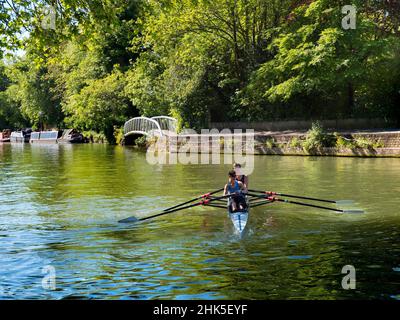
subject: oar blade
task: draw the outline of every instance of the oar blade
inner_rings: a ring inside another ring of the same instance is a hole
[[[364,210],[360,209],[347,209],[342,211],[344,212],[342,213],[351,214],[364,214],[365,212]]]
[[[117,222],[122,223],[134,223],[140,221],[138,218],[131,216],[133,217],[126,218],[119,221]]]
[[[334,202],[338,205],[350,205],[354,204],[354,200],[338,200]]]

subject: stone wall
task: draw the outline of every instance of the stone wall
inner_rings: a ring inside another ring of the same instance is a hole
[[[326,156],[343,156],[366,157],[400,157],[400,131],[388,131],[378,132],[340,132],[340,134],[350,138],[363,137],[373,141],[379,141],[383,143],[383,147],[379,148],[356,148],[352,149],[344,148],[340,149],[332,148],[324,148],[313,155]],[[305,156],[310,155],[301,148],[295,148],[291,147],[290,142],[293,138],[304,138],[306,132],[276,133],[256,132],[255,137],[254,154],[275,155],[303,155]],[[181,152],[183,144],[187,147],[194,143],[194,150],[200,150],[205,142],[208,146],[210,152],[214,151],[224,153],[224,139],[220,140],[215,144],[211,144],[213,135],[203,136],[197,140],[191,140],[189,135],[181,135],[180,138],[186,137],[187,141],[173,145],[169,145],[166,150],[172,153]],[[266,141],[271,139],[274,141],[274,146],[267,147],[271,145]],[[245,142],[243,142],[243,150],[248,150]]]
[[[380,141],[387,148],[400,148],[400,131],[393,131],[361,132],[357,132],[343,131],[338,133],[351,139],[362,137],[372,141]],[[289,143],[291,139],[296,138],[304,138],[307,134],[304,132],[290,133],[272,132],[267,133],[256,133],[255,140],[261,144],[269,139],[273,139],[276,143],[281,144],[285,144]]]
[[[379,140],[383,143],[385,147],[390,148],[400,148],[400,131],[394,131],[390,132],[366,132],[354,133],[350,135],[353,137],[362,137],[366,138],[370,140]]]

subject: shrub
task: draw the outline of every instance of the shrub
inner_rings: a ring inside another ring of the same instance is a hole
[[[142,148],[147,148],[148,144],[148,140],[147,140],[146,136],[141,136],[134,141],[136,142],[134,142],[137,147]]]
[[[302,146],[302,142],[299,138],[295,137],[291,139],[288,144],[290,146],[288,147],[295,148],[301,148]]]
[[[96,132],[94,131],[83,131],[82,134],[86,140],[87,139],[89,142],[94,143],[107,143],[107,139],[105,135],[106,134]]]
[[[357,147],[362,148],[370,148],[371,146],[371,141],[370,141],[367,139],[362,137],[358,137],[356,138],[355,139],[355,143]]]
[[[118,144],[122,144],[124,140],[124,132],[123,128],[121,128],[115,127],[114,129],[114,133],[115,143]]]
[[[354,139],[348,139],[337,134],[335,134],[336,138],[336,147],[339,148],[346,148],[353,149],[357,148],[370,149],[380,148],[385,147],[383,143],[380,139],[376,140],[371,140],[367,138],[363,137],[357,137]]]
[[[336,140],[336,148],[342,149],[343,148],[347,148],[352,149],[356,147],[356,146],[353,140],[349,139],[346,138],[338,135],[336,135],[337,139]]]
[[[373,142],[373,147],[374,149],[379,148],[384,148],[385,146],[383,142],[382,143],[381,139],[379,139]]]
[[[356,137],[355,140],[356,147],[370,149],[380,148],[384,147],[384,146],[383,142],[379,139],[380,140],[372,140],[367,138],[361,137]]]
[[[267,138],[265,142],[265,146],[268,148],[273,148],[278,146],[278,145],[275,140],[274,138],[269,138],[271,137]]]
[[[307,133],[305,141],[303,143],[303,149],[309,153],[313,153],[325,147],[334,147],[336,144],[336,140],[334,134],[328,134],[323,128],[321,124],[317,121],[317,122],[313,123],[311,129]]]

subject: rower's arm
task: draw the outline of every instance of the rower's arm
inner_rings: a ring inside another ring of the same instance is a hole
[[[249,187],[249,181],[248,176],[245,176],[244,181],[246,191]]]
[[[249,189],[249,179],[246,175],[244,178],[244,182],[243,185],[244,183],[243,191],[247,192],[247,189]]]
[[[227,195],[227,183],[224,188],[224,195],[223,193],[224,196]]]

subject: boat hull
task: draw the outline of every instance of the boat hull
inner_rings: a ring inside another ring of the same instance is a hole
[[[248,220],[249,213],[248,210],[242,210],[244,211],[234,212],[230,212],[228,211],[230,218],[237,233],[242,234],[244,231],[246,227]]]
[[[248,199],[246,196],[245,199],[246,207],[239,211],[231,212],[232,208],[230,205],[230,201],[228,200],[227,208],[228,210],[228,214],[233,224],[236,233],[240,234],[241,236],[244,231],[248,221],[249,213],[250,208]]]

